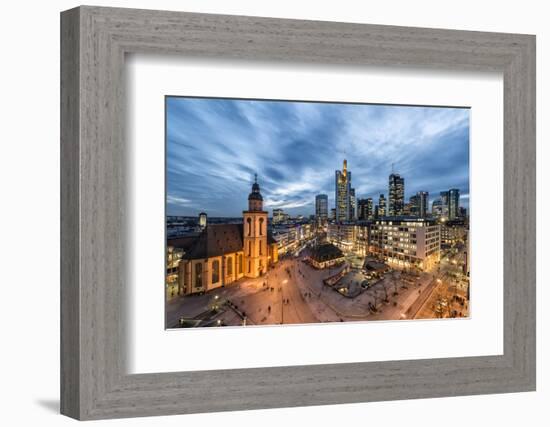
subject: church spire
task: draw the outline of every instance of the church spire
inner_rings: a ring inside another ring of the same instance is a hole
[[[257,173],[254,176],[254,183],[252,186],[252,192],[248,195],[249,207],[249,211],[262,211],[263,207],[263,198],[260,192],[260,187],[257,181]]]

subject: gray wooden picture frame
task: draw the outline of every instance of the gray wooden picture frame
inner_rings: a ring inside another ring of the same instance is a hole
[[[81,420],[237,410],[526,391],[535,390],[535,36],[527,35],[477,32],[158,11],[92,7],[83,6],[61,13],[61,413]],[[124,60],[127,53],[175,54],[184,56],[287,61],[318,64],[408,66],[455,70],[486,70],[504,73],[504,308],[504,354],[496,356],[435,359],[127,375],[126,370],[125,275],[126,261],[125,191],[126,187]]]

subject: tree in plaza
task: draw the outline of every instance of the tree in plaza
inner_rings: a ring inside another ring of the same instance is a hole
[[[377,289],[374,290],[374,296],[373,294],[374,300],[374,307],[376,310],[380,302],[380,298]]]
[[[382,285],[382,289],[384,293],[384,300],[383,300],[386,304],[389,301],[387,287],[385,282],[383,282]]]
[[[397,291],[398,285],[398,281],[395,276],[395,274],[392,274],[392,280],[393,290],[394,288],[393,296],[397,296],[398,294],[398,289]]]

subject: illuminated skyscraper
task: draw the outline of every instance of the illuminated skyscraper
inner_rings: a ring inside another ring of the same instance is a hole
[[[315,218],[318,225],[326,224],[328,220],[328,196],[325,194],[316,195],[315,202]]]
[[[385,217],[387,214],[386,198],[385,198],[384,194],[380,194],[379,199],[378,207],[378,211],[377,216],[381,217]]]
[[[374,215],[374,208],[373,199],[371,198],[367,198],[367,204],[366,209],[367,219],[373,219]]]
[[[358,199],[358,207],[357,218],[360,220],[365,220],[372,219],[374,215],[374,211],[373,200],[372,198],[368,198],[366,199]]]
[[[449,191],[442,191],[441,193],[440,191],[441,207],[441,216],[448,219],[449,217]]]
[[[459,202],[460,194],[459,189],[450,189],[448,193],[449,195],[449,219],[453,220],[459,217],[460,217]]]
[[[352,218],[352,203],[351,198],[352,194],[351,183],[351,172],[347,170],[347,160],[344,160],[342,171],[336,170],[335,173],[335,197],[336,221],[350,221]]]
[[[437,217],[437,218],[441,217],[443,212],[442,205],[442,200],[438,198],[439,199],[435,199],[432,204],[432,216]]]
[[[357,201],[354,188],[350,188],[350,220],[355,220],[357,216]]]
[[[410,201],[411,205],[411,214],[421,218],[425,218],[428,212],[428,199],[429,193],[425,191],[421,191],[416,193],[416,195],[411,196]]]
[[[388,212],[388,216],[396,216],[403,215],[404,203],[404,178],[397,174],[392,173],[389,177],[389,197]]]
[[[411,196],[408,204],[405,205],[405,214],[407,214],[406,209],[407,211],[407,205],[409,206],[409,211],[408,213],[409,215],[418,217],[419,215],[419,198],[418,194],[414,194],[416,195]]]

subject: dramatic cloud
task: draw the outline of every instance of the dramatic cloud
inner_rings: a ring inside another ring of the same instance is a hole
[[[444,190],[457,187],[461,193],[461,204],[469,208],[469,109],[319,103],[210,99],[169,97],[167,103],[167,214],[172,215],[196,215],[203,210],[211,216],[240,216],[245,208],[253,177],[257,172],[266,209],[283,208],[291,214],[313,214],[315,194],[328,194],[330,207],[334,206],[334,171],[342,168],[343,158],[347,159],[358,198],[374,197],[384,193],[387,199],[388,176],[393,170],[405,177],[405,194],[407,199],[418,191],[429,191],[431,202]]]

